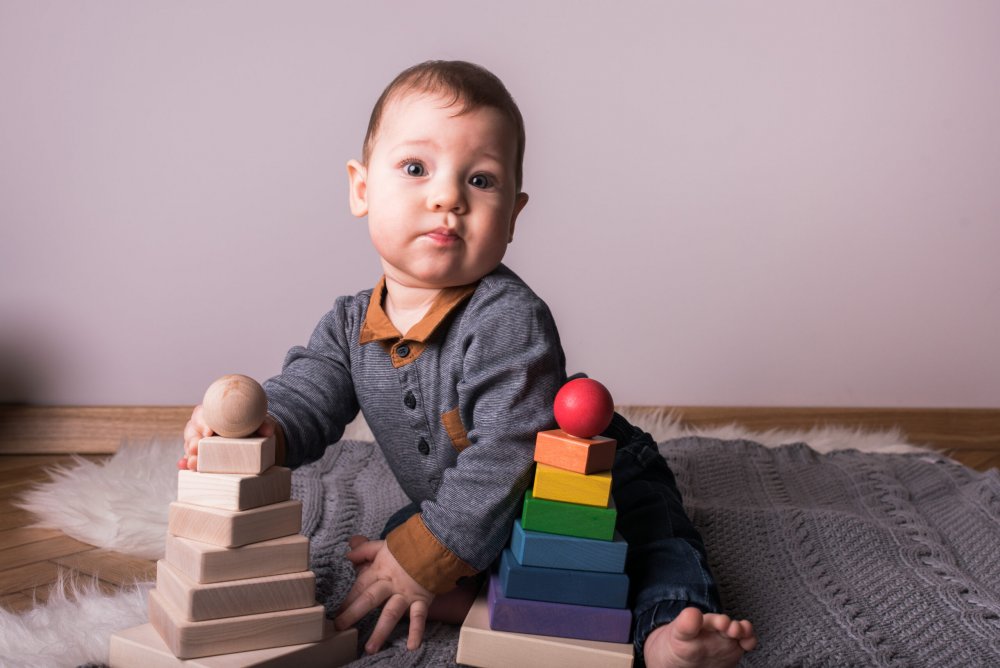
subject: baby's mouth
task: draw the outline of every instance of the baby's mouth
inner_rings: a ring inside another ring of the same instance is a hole
[[[451,244],[460,241],[460,238],[454,231],[447,228],[439,228],[426,234],[426,236],[436,243],[443,244]]]

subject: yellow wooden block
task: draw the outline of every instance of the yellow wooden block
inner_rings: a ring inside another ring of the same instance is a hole
[[[616,451],[616,440],[598,435],[588,439],[570,435],[560,429],[537,432],[534,460],[540,463],[583,474],[587,474],[610,470],[614,462]]]
[[[112,634],[110,641],[110,668],[332,668],[350,663],[356,659],[357,632],[354,628],[339,632],[334,629],[332,620],[325,620],[323,639],[318,642],[246,651],[185,660],[176,658],[152,625],[148,623]]]
[[[533,492],[535,498],[599,507],[609,507],[612,478],[610,470],[592,474],[582,474],[539,463],[536,470]]]

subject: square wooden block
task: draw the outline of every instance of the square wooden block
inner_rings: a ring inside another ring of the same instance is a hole
[[[603,540],[613,540],[617,515],[613,500],[608,508],[602,508],[535,498],[529,488],[525,496],[521,521],[523,528],[528,530]]]
[[[299,533],[301,526],[302,503],[296,499],[242,511],[227,510],[176,502],[170,504],[168,514],[168,532],[174,535],[223,547],[235,547]]]
[[[588,474],[576,473],[540,463],[536,465],[533,493],[535,498],[606,508],[609,504],[611,492],[612,476],[610,471]]]
[[[488,596],[490,628],[496,631],[504,631],[617,643],[628,643],[631,631],[632,616],[630,610],[577,605],[509,598],[503,595],[502,588],[498,575],[493,573],[488,584]]]
[[[348,664],[357,659],[357,632],[355,628],[340,632],[334,629],[332,621],[327,620],[324,625],[323,637],[317,642],[210,656],[185,660],[176,658],[152,625],[148,623],[112,634],[110,641],[110,668],[333,668]]]
[[[623,573],[608,573],[528,566],[519,564],[508,547],[502,553],[499,569],[499,576],[504,596],[511,598],[611,608],[625,608],[627,604],[629,577]]]
[[[275,442],[274,437],[227,438],[215,436],[199,440],[198,448],[197,470],[201,472],[214,473],[239,473],[254,474],[261,473],[275,464]]]
[[[273,466],[260,474],[235,474],[205,473],[187,470],[178,470],[178,501],[198,505],[231,510],[243,510],[286,501],[291,497],[291,470],[284,467]]]
[[[534,461],[570,471],[585,474],[610,470],[614,462],[617,444],[614,439],[598,436],[587,439],[570,435],[560,429],[537,432]]]
[[[194,581],[200,583],[211,583],[303,571],[309,569],[309,539],[298,534],[248,544],[241,547],[227,548],[167,534],[165,557],[166,561]]]
[[[520,519],[514,521],[510,549],[521,565],[549,568],[559,568],[587,571],[624,573],[628,546],[625,540],[617,532],[613,541],[576,537],[536,531],[524,530]]]
[[[317,642],[322,639],[324,627],[324,607],[320,605],[298,609],[193,622],[184,620],[179,612],[154,588],[149,593],[149,620],[174,656],[184,659],[275,647]]]
[[[157,563],[156,589],[186,621],[199,621],[308,607],[316,604],[315,593],[315,575],[309,570],[287,574],[251,578],[208,584],[198,584],[163,560]]]
[[[614,643],[499,631],[490,629],[487,595],[484,591],[471,608],[461,628],[457,652],[457,663],[482,668],[551,668],[557,666],[569,666],[573,668],[631,668],[633,661],[633,649],[631,643]]]

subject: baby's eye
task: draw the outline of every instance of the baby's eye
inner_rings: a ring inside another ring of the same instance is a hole
[[[421,163],[417,162],[408,162],[404,165],[404,169],[407,175],[416,177],[423,176],[426,174],[425,168]]]
[[[469,179],[469,182],[474,188],[485,189],[492,185],[492,179],[486,175],[482,174],[476,174]]]

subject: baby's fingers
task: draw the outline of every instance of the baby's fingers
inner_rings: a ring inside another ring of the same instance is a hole
[[[423,600],[413,601],[410,607],[410,622],[407,646],[407,650],[417,650],[421,645],[428,615],[428,606]]]
[[[405,598],[399,594],[393,594],[384,606],[374,629],[365,646],[365,651],[370,654],[377,652],[382,646],[407,610],[407,604]]]
[[[378,607],[393,595],[390,583],[383,580],[375,580],[369,585],[365,580],[374,579],[369,577],[370,570],[366,570],[360,574],[358,579],[342,605],[335,620],[335,627],[339,630],[343,630],[354,625],[372,610]]]

